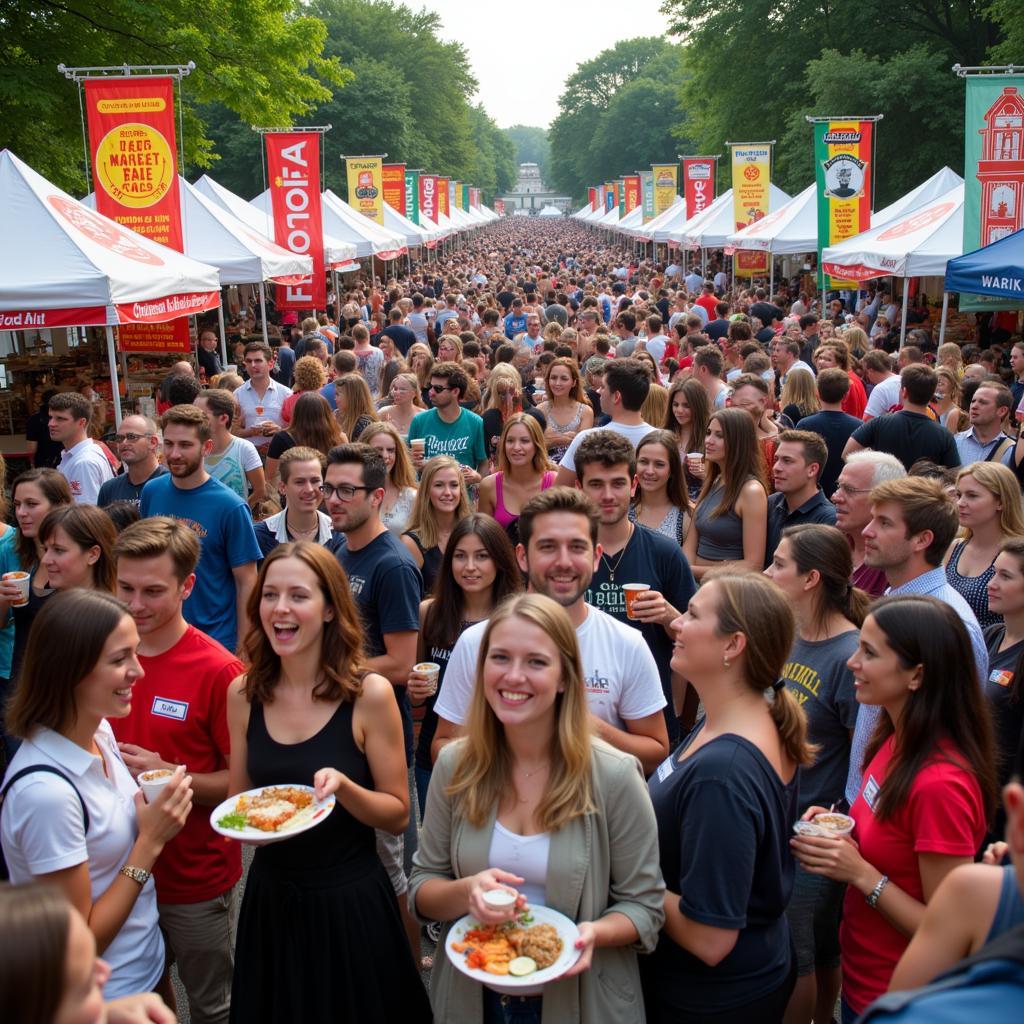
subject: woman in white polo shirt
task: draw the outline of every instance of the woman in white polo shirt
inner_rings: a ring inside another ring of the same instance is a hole
[[[191,779],[180,766],[153,803],[147,804],[121,757],[106,718],[130,714],[132,684],[143,675],[136,653],[139,637],[127,608],[110,594],[76,588],[48,600],[36,619],[7,721],[10,733],[24,740],[4,776],[6,795],[0,818],[0,838],[12,881],[17,885],[37,878],[58,885],[86,920],[112,973],[103,993],[109,998],[156,989],[171,999],[164,967],[164,947],[158,926],[155,889],[149,874],[165,843],[180,831],[192,806]]]

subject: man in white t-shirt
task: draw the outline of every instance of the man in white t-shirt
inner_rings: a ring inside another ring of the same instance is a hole
[[[516,547],[519,564],[528,577],[529,590],[552,598],[565,608],[576,630],[580,648],[587,697],[597,735],[614,746],[635,755],[649,774],[669,753],[667,730],[663,710],[666,704],[657,667],[641,633],[586,603],[584,598],[602,554],[596,539],[600,515],[592,501],[578,489],[555,487],[542,492],[525,504],[518,521],[521,543]],[[440,748],[459,735],[467,717],[475,681],[477,658],[487,622],[481,622],[464,631],[453,649],[435,706],[439,721],[431,749],[435,760]]]
[[[74,502],[85,504],[96,504],[101,485],[113,478],[113,470],[102,449],[89,437],[88,430],[92,415],[92,405],[88,398],[76,392],[53,394],[48,405],[48,427],[51,440],[65,446],[57,469],[67,480]]]
[[[233,394],[225,389],[208,389],[197,396],[194,404],[209,415],[213,445],[212,453],[204,458],[204,467],[211,477],[218,480],[245,500],[250,501],[250,488],[252,502],[263,501],[266,497],[266,484],[263,463],[254,445],[246,439],[233,436],[230,429],[237,408]]]
[[[863,361],[865,378],[872,386],[863,417],[865,421],[894,411],[900,407],[901,377],[894,373],[891,355],[876,349],[865,354]]]
[[[267,451],[273,434],[284,427],[282,409],[284,402],[292,393],[291,389],[279,383],[270,376],[274,363],[274,356],[271,348],[260,340],[247,343],[244,352],[245,369],[250,378],[233,393],[240,407],[242,423],[234,432],[237,436],[249,439],[254,446],[262,452]]]
[[[600,428],[610,430],[627,438],[636,446],[654,427],[642,420],[640,411],[649,393],[651,381],[647,366],[639,360],[626,358],[610,360],[606,366],[601,396],[601,411],[612,418]],[[577,478],[574,457],[579,444],[590,431],[585,429],[575,436],[559,465],[556,482],[560,486],[574,486]]]

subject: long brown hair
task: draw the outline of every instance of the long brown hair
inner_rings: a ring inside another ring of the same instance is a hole
[[[743,679],[751,689],[760,693],[770,693],[770,711],[784,753],[798,765],[811,765],[817,748],[808,742],[806,716],[796,699],[785,687],[775,688],[790,653],[795,635],[795,621],[792,610],[779,587],[759,573],[740,573],[727,568],[710,571],[705,577],[705,585],[714,582],[718,599],[716,608],[717,630],[721,636],[740,632],[746,639],[743,663]]]
[[[1024,650],[1023,648],[1016,665],[1014,676],[1007,695],[1008,703],[1017,704],[1024,696]],[[1011,556],[1016,560],[1018,572],[1024,577],[1024,537],[1007,537],[1000,546],[999,553],[1005,553]]]
[[[356,374],[348,374],[335,380],[335,393],[338,406],[337,419],[340,428],[351,441],[360,440],[354,431],[359,420],[365,417],[374,422],[379,418],[370,390],[364,378]],[[342,413],[339,399],[342,393],[346,396],[348,409]]]
[[[24,484],[34,484],[51,507],[70,506],[73,500],[66,478],[53,468],[39,467],[24,471],[15,478],[12,487],[12,503],[16,497],[18,488]],[[16,548],[20,565],[25,571],[38,562],[37,546],[38,532],[36,538],[27,537],[19,530],[16,540]]]
[[[360,443],[369,444],[373,437],[383,433],[391,437],[395,445],[395,461],[388,475],[392,485],[400,490],[417,486],[416,476],[407,447],[394,424],[388,421],[381,421],[371,424],[365,428],[360,436]]]
[[[111,633],[129,613],[128,608],[110,593],[82,588],[74,588],[54,595],[45,601],[30,631],[24,659],[13,696],[7,710],[6,724],[9,734],[25,739],[39,726],[63,733],[73,726],[77,718],[75,691],[81,681],[93,671]]]
[[[38,536],[39,542],[45,545],[58,527],[64,531],[70,540],[84,551],[94,547],[100,547],[99,559],[92,565],[93,586],[97,589],[111,593],[115,592],[116,572],[113,551],[117,536],[113,523],[106,513],[94,505],[83,504],[56,507],[50,510],[40,525]]]
[[[294,404],[292,410],[292,419],[287,431],[298,446],[311,448],[325,454],[332,448],[344,442],[345,438],[326,399],[317,392],[308,392],[300,395]]]
[[[503,727],[487,700],[481,680],[495,627],[509,619],[521,619],[540,628],[554,643],[559,653],[563,692],[555,697],[556,728],[550,751],[550,779],[536,813],[539,825],[546,831],[554,831],[576,817],[591,813],[594,809],[591,774],[591,725],[577,638],[566,610],[548,597],[537,594],[523,594],[508,599],[492,613],[481,643],[476,670],[476,681],[469,710],[466,733],[448,791],[458,805],[460,814],[479,828],[512,787],[512,758]]]
[[[737,408],[725,408],[717,411],[710,416],[709,423],[718,422],[722,428],[725,450],[724,468],[708,460],[705,480],[697,499],[698,506],[707,498],[721,477],[723,484],[723,494],[711,518],[717,518],[726,514],[734,508],[744,486],[752,476],[767,490],[765,475],[765,462],[757,439],[755,426],[751,417],[745,410]]]
[[[702,451],[709,418],[711,414],[710,402],[706,391],[700,383],[692,378],[681,381],[677,381],[670,387],[668,397],[668,407],[663,428],[672,432],[677,439],[681,441],[681,428],[676,419],[672,407],[675,395],[682,392],[691,414],[689,451]]]
[[[666,495],[669,501],[684,513],[690,514],[691,507],[685,482],[683,465],[679,455],[675,436],[668,430],[654,429],[644,436],[636,446],[636,455],[638,459],[643,448],[653,444],[660,444],[665,450],[668,458],[669,474],[666,484]],[[643,491],[638,485],[631,504],[638,509],[643,505]]]
[[[247,614],[251,625],[243,645],[247,669],[243,693],[250,702],[272,703],[281,672],[280,657],[275,653],[262,625],[260,611],[265,580],[270,566],[285,558],[296,558],[307,566],[317,578],[326,607],[334,609],[334,616],[323,624],[319,679],[313,681],[312,699],[332,702],[353,700],[361,694],[364,663],[363,629],[347,577],[335,558],[323,546],[307,541],[283,543],[272,550],[262,564],[256,584],[248,599]]]
[[[853,586],[850,581],[854,566],[850,547],[845,534],[832,526],[817,524],[802,524],[783,530],[782,539],[789,542],[791,554],[798,570],[802,575],[817,570],[821,579],[817,589],[814,628],[822,628],[831,613],[838,613],[859,628],[867,615],[871,599],[865,592]]]
[[[579,367],[574,359],[567,357],[556,357],[547,367],[543,374],[548,395],[550,396],[550,390],[547,386],[548,379],[552,370],[556,367],[566,368],[574,381],[566,397],[587,406],[591,404],[584,387]]]
[[[914,781],[924,766],[939,758],[937,743],[946,738],[954,747],[953,762],[973,774],[979,784],[987,814],[995,808],[997,789],[995,746],[991,717],[983,697],[969,636],[958,614],[947,603],[923,595],[904,595],[881,598],[871,608],[870,615],[904,668],[922,667],[921,687],[908,693],[900,719],[900,734],[873,812],[879,820],[888,820],[907,804]],[[865,752],[865,767],[895,730],[889,714],[881,714]]]

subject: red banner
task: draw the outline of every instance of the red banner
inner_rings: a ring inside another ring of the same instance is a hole
[[[173,79],[169,77],[144,77],[140,78],[89,78],[84,82],[95,194],[96,211],[132,230],[180,252],[184,251],[177,167]],[[121,350],[152,351],[190,351],[188,323],[182,318],[165,325],[159,338],[136,335],[130,326],[118,332]]]
[[[435,180],[437,192],[438,211],[447,217],[451,217],[450,202],[450,187],[451,179],[448,177],[436,177]]]
[[[716,157],[693,157],[682,159],[682,168],[686,214],[688,218],[706,209],[715,200],[716,182]]]
[[[401,215],[406,216],[405,201],[405,163],[396,163],[394,164],[384,164],[382,169],[383,197],[385,202]]]
[[[289,251],[313,257],[313,276],[298,283],[276,286],[276,305],[278,310],[306,311],[326,308],[326,293],[320,181],[320,134],[313,132],[271,133],[266,135],[267,164],[274,229],[274,240]]]
[[[623,177],[623,183],[625,195],[625,213],[627,214],[641,204],[641,183],[639,175],[628,175]]]
[[[421,173],[419,177],[419,206],[421,217],[425,217],[435,224],[438,222],[438,176]]]
[[[588,187],[588,193],[589,203],[591,211],[598,209],[598,190],[594,187]]]

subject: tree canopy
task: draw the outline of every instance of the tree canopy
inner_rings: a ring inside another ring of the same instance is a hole
[[[550,165],[550,147],[547,130],[541,127],[516,125],[503,131],[515,147],[515,164],[534,163],[539,165],[543,181],[548,182]]]

